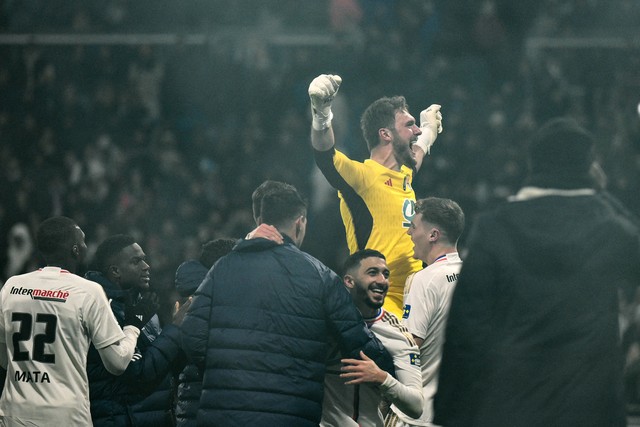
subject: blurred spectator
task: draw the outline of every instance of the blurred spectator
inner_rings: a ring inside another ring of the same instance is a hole
[[[33,241],[28,226],[24,223],[16,223],[10,228],[8,235],[7,262],[5,273],[5,277],[10,277],[19,274],[25,273],[34,269],[34,265],[32,265],[32,258],[34,246]]]

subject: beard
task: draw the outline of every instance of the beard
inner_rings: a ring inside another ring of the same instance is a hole
[[[378,309],[383,306],[383,302],[376,302],[369,299],[367,299],[365,303],[368,307],[374,309]]]
[[[392,143],[394,155],[398,161],[400,163],[412,169],[415,169],[417,163],[415,157],[411,148],[411,144],[402,142],[397,136]]]
[[[376,310],[381,307],[382,307],[384,302],[384,298],[380,301],[374,301],[369,295],[369,288],[364,289],[358,286],[355,291],[355,299],[364,303],[368,308]]]

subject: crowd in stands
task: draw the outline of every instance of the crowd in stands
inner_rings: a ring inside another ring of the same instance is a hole
[[[335,107],[344,109],[335,125],[338,145],[354,159],[366,157],[366,148],[359,132],[359,113],[373,100],[385,95],[405,95],[414,115],[433,102],[443,105],[444,129],[414,184],[418,197],[435,196],[457,200],[472,223],[475,214],[502,201],[519,187],[526,173],[523,152],[528,136],[543,121],[559,115],[572,115],[598,136],[598,150],[608,177],[608,189],[636,214],[640,213],[637,186],[640,182],[639,45],[570,48],[542,44],[533,55],[524,47],[531,37],[622,37],[640,18],[640,5],[634,1],[551,0],[515,2],[498,0],[449,2],[443,0],[209,1],[142,1],[72,2],[47,0],[0,1],[0,36],[13,33],[207,33],[209,42],[198,44],[92,44],[0,43],[0,279],[32,269],[39,263],[31,241],[36,226],[48,216],[61,214],[74,218],[86,233],[90,251],[109,234],[132,233],[146,250],[153,267],[153,286],[162,291],[172,288],[176,268],[186,259],[195,258],[202,243],[215,238],[243,236],[254,227],[250,204],[251,191],[266,178],[293,183],[311,200],[311,233],[302,247],[333,268],[340,264],[346,254],[337,198],[314,166],[309,138],[310,113],[306,88],[317,73],[336,73],[346,78]],[[329,34],[328,43],[275,43],[273,34]],[[234,30],[215,39],[221,29]]]

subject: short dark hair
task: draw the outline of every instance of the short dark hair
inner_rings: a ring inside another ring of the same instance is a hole
[[[307,209],[307,204],[295,187],[291,185],[287,185],[271,191],[263,197],[261,207],[261,213],[260,215],[262,223],[266,223],[274,226],[278,228],[288,226],[300,216],[306,215]]]
[[[342,270],[344,276],[355,267],[359,266],[362,260],[367,258],[374,257],[380,258],[386,261],[386,257],[380,252],[376,250],[372,249],[363,249],[355,252],[348,257],[345,261]]]
[[[98,247],[95,253],[93,261],[93,268],[106,276],[109,267],[112,263],[115,256],[119,254],[124,248],[134,244],[136,241],[132,236],[124,234],[116,234],[118,235],[113,235],[105,239]]]
[[[36,233],[37,247],[39,251],[45,259],[52,256],[62,255],[65,251],[69,250],[75,242],[78,226],[76,222],[70,218],[63,216],[56,216],[43,220],[38,228]]]
[[[395,129],[395,117],[397,112],[410,110],[404,96],[393,96],[380,98],[369,105],[362,115],[360,122],[361,129],[369,150],[370,151],[380,143],[378,133],[381,128]]]
[[[237,239],[225,238],[220,238],[209,241],[203,244],[199,260],[207,269],[211,268],[219,258],[231,252],[237,241]]]
[[[422,214],[422,220],[438,226],[441,231],[449,242],[456,243],[460,237],[464,229],[465,223],[465,217],[464,213],[458,204],[454,201],[450,199],[431,197],[417,200],[415,210],[417,214]]]
[[[296,188],[291,185],[283,182],[272,180],[266,180],[255,189],[252,194],[252,208],[254,220],[258,223],[258,219],[261,215],[261,209],[262,201],[265,195],[275,191],[277,191],[285,188],[294,189]]]

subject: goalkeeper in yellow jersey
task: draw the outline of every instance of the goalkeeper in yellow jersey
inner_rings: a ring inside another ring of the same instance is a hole
[[[331,104],[337,93],[342,80],[339,76],[323,74],[314,79],[309,87],[312,111],[312,121],[311,140],[317,165],[330,184],[337,190],[340,200],[340,208],[350,254],[366,248],[377,250],[385,254],[391,274],[389,291],[384,305],[385,309],[401,317],[402,313],[404,284],[409,275],[422,269],[422,262],[413,258],[413,245],[407,231],[414,213],[415,195],[412,185],[413,174],[419,170],[426,155],[442,129],[442,117],[439,105],[433,104],[420,113],[420,126],[409,112],[405,98],[401,96],[383,97],[373,102],[364,112],[361,119],[361,128],[371,156],[363,162],[352,160],[335,148],[335,138],[331,124],[333,116]]]

